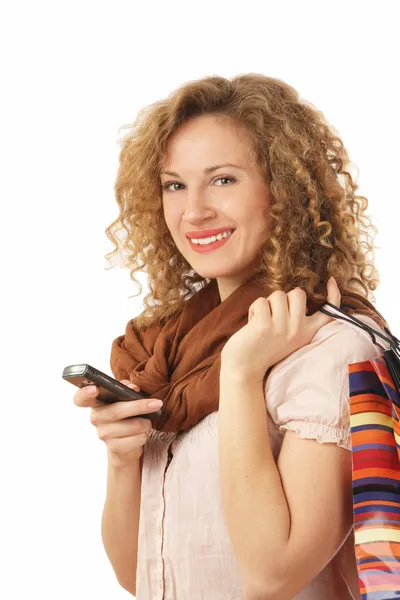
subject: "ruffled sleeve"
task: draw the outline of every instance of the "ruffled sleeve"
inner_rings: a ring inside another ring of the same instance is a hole
[[[368,333],[353,325],[336,320],[320,329],[309,344],[295,352],[273,367],[265,385],[265,394],[268,413],[280,430],[294,430],[300,438],[314,439],[321,443],[331,442],[351,451],[349,397],[348,364],[365,361],[379,356],[388,345],[382,341],[383,348],[373,343]],[[371,319],[363,315],[354,315],[374,329],[385,335],[384,331]]]

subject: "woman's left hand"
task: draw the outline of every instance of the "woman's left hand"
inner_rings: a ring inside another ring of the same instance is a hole
[[[251,381],[263,381],[265,373],[268,369],[300,348],[310,343],[314,336],[321,327],[331,322],[335,319],[318,311],[311,316],[306,316],[306,294],[301,288],[295,288],[287,294],[282,291],[275,291],[268,298],[260,297],[255,300],[249,308],[249,318],[248,323],[230,337],[221,352],[221,369],[235,377]],[[340,308],[341,299],[340,291],[335,280],[331,278],[327,283],[327,301]]]

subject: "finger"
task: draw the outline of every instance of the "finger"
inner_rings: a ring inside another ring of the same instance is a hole
[[[119,438],[112,438],[107,440],[106,444],[109,451],[123,459],[127,456],[131,455],[132,451],[137,448],[144,446],[148,439],[147,433],[127,437]]]
[[[90,394],[87,388],[90,386],[85,386],[74,393],[73,400],[75,405],[81,407],[92,407],[97,406],[99,402],[97,396],[99,391],[97,386],[95,386],[95,392]]]
[[[92,424],[99,425],[106,423],[111,423],[130,417],[136,417],[157,412],[161,407],[149,407],[149,403],[158,399],[152,398],[140,400],[116,402],[108,405],[104,405],[92,410],[91,419]]]
[[[303,319],[306,315],[307,311],[307,296],[304,290],[298,287],[296,287],[288,293],[287,297],[288,297],[289,316],[296,321]]]
[[[135,384],[129,380],[124,379],[120,381],[122,382],[121,383],[139,392],[140,391],[140,387],[136,384]]]
[[[261,301],[257,303],[255,308],[253,304],[253,316],[260,311],[262,312],[263,317],[267,318],[267,319],[271,320],[272,316],[272,312],[271,305],[268,298],[263,297]]]
[[[288,298],[286,293],[279,290],[274,292],[269,296],[268,301],[270,306],[271,316],[275,324],[280,324],[283,328],[288,321],[289,315]]]
[[[152,428],[152,424],[149,419],[137,417],[131,417],[116,423],[108,423],[100,425],[97,428],[98,437],[104,441],[111,438],[119,438],[128,437],[134,435],[138,435],[142,433],[149,433]]]
[[[253,302],[249,308],[248,317],[248,323],[257,315],[262,318],[263,322],[269,322],[271,319],[271,308],[269,303],[268,298],[263,297],[259,297]]]
[[[327,281],[327,301],[339,308],[341,301],[341,295],[340,290],[335,280],[332,278]],[[317,329],[335,320],[334,317],[329,316],[319,311],[318,311],[311,316],[312,317],[307,317],[307,321],[310,326]]]
[[[338,308],[340,308],[341,300],[341,294],[340,289],[335,279],[332,276],[328,282],[327,288],[328,290],[327,300],[331,303]]]
[[[98,400],[97,395],[98,397],[99,390],[97,386],[94,386],[95,392],[93,393],[89,393],[89,387],[92,388],[93,386],[84,386],[74,393],[73,400],[76,405],[80,407],[91,407],[91,408],[104,406],[104,403]],[[122,379],[121,382],[131,388],[140,393],[140,387],[126,379]]]

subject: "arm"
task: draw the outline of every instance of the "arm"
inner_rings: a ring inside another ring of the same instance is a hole
[[[293,430],[286,432],[277,465],[272,456],[267,425],[267,414],[262,386],[224,372],[221,367],[219,417],[219,446],[221,485],[223,508],[232,545],[238,561],[246,600],[290,600],[300,592],[326,565],[336,553],[350,532],[352,524],[351,452],[334,444],[320,444],[314,440],[300,439]]]
[[[138,535],[140,511],[142,458],[127,465],[116,464],[108,454],[107,494],[103,513],[101,531],[104,548],[113,568],[120,585],[132,594],[136,595],[136,577],[138,542]]]

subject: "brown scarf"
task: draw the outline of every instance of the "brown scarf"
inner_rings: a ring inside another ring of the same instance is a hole
[[[128,379],[151,397],[163,400],[162,415],[158,417],[151,417],[153,429],[166,432],[179,432],[195,425],[208,414],[218,410],[219,399],[220,352],[228,339],[248,322],[248,309],[257,298],[264,295],[264,290],[251,278],[221,302],[216,279],[212,280],[189,299],[180,313],[172,317],[163,327],[156,323],[143,332],[135,328],[135,318],[127,322],[125,334],[115,339],[112,344],[110,364],[114,376],[117,380]],[[378,325],[389,327],[382,317],[368,300],[357,294],[350,292],[340,298],[343,303],[354,306],[354,311],[346,308],[347,315],[356,312],[372,317]],[[308,315],[311,315],[323,305],[307,301]]]

